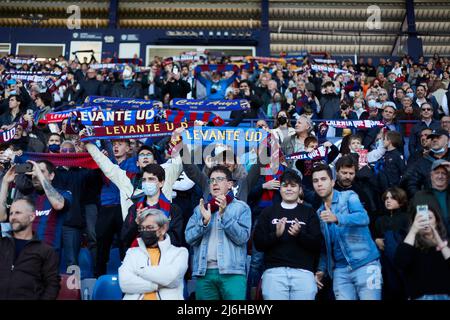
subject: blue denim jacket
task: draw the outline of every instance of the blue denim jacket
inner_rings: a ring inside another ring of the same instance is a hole
[[[337,237],[344,256],[347,262],[352,269],[356,269],[366,264],[379,258],[379,253],[368,228],[369,222],[369,217],[366,211],[362,205],[357,194],[352,191],[346,191],[340,192],[334,189],[331,210],[336,216],[338,220],[337,231]],[[329,224],[320,220],[321,230],[324,236],[326,253],[323,249],[321,256],[318,269],[328,273],[331,278],[334,265],[332,250],[333,246],[331,242]],[[326,209],[323,203],[316,213],[320,216],[320,212]]]
[[[217,250],[219,274],[246,274],[247,246],[251,230],[251,212],[249,206],[244,202],[233,198],[233,201],[227,205],[222,217],[218,222],[218,235],[219,241]],[[194,254],[193,261],[193,276],[204,276],[207,268],[207,252],[209,237],[212,227],[216,222],[215,215],[219,214],[214,212],[208,225],[204,226],[199,206],[197,206],[186,227],[185,235],[187,243],[193,247]]]

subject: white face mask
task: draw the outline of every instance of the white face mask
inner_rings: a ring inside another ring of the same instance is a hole
[[[158,190],[157,184],[153,182],[144,182],[146,183],[142,183],[142,189],[145,195],[151,197],[157,194]]]
[[[439,149],[432,149],[430,150],[434,152],[433,153],[437,154],[441,154],[445,152],[445,148],[443,147]]]
[[[132,73],[130,69],[126,68],[125,68],[123,72],[123,78],[124,80],[128,80],[132,78]]]

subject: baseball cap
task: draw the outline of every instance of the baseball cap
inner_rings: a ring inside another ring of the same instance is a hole
[[[439,160],[435,160],[432,164],[431,171],[433,171],[439,167],[441,166],[445,166],[444,163],[449,161],[442,159],[437,159]]]
[[[448,131],[444,129],[435,129],[437,130],[433,130],[431,134],[427,137],[431,138],[443,136],[447,136],[448,138],[449,134]]]

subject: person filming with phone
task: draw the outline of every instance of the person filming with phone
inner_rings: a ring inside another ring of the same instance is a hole
[[[412,225],[403,243],[398,246],[395,256],[394,261],[397,267],[403,272],[409,298],[417,300],[450,300],[450,249],[448,245],[447,233],[442,218],[438,213],[437,209],[427,205],[418,205],[414,216]]]
[[[35,204],[35,218],[33,222],[33,231],[38,239],[54,248],[58,253],[60,252],[62,236],[62,228],[66,213],[69,209],[72,199],[72,195],[69,191],[56,189],[52,186],[52,182],[55,177],[55,167],[51,162],[44,160],[35,162],[31,160],[24,164],[19,164],[11,167],[3,178],[0,190],[0,221],[4,221],[9,214],[7,204],[7,198],[10,185],[15,181],[16,187],[21,194],[25,193]],[[25,175],[31,176],[31,183],[27,180],[17,181],[16,176],[20,173],[25,173]]]
[[[174,66],[173,71],[167,73],[167,80],[162,88],[162,96],[165,96],[168,92],[171,98],[171,99],[176,98],[186,98],[189,92],[191,92],[191,85],[186,81],[182,79],[179,71],[178,66]]]

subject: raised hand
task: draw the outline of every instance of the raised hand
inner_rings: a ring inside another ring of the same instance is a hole
[[[287,219],[286,217],[282,217],[284,218],[280,219],[276,225],[276,235],[277,237],[281,237],[284,232]]]
[[[3,178],[2,183],[9,185],[11,183],[12,183],[17,175],[17,173],[15,171],[15,165],[12,165],[6,173]]]
[[[280,182],[278,180],[274,179],[267,182],[262,185],[263,189],[270,190],[279,190],[280,186]]]
[[[200,199],[200,204],[199,202],[200,210],[201,214],[202,214],[204,226],[205,224],[206,226],[209,222],[211,218],[211,207],[209,203],[208,202],[208,207],[206,210],[204,204],[205,204],[203,199]]]
[[[333,214],[331,210],[328,206],[329,205],[325,204],[325,210],[320,213],[320,217],[322,220],[323,221],[327,223],[333,223],[338,222],[337,216]]]
[[[218,205],[219,209],[219,214],[222,216],[225,210],[227,205],[226,196],[224,195],[220,195],[215,198],[215,203]]]
[[[292,236],[296,237],[300,232],[301,229],[301,225],[298,219],[296,217],[295,219],[295,223],[291,225],[288,231],[288,233]]]

